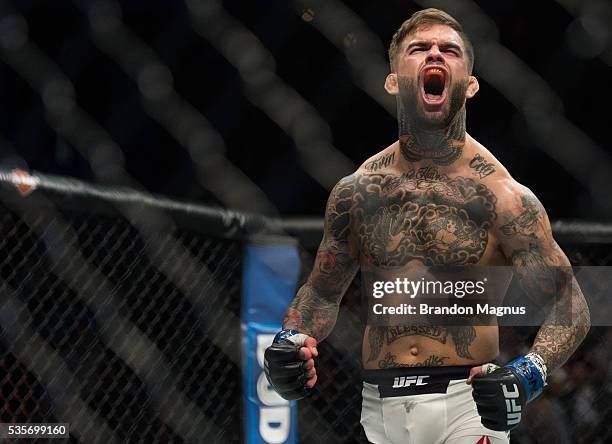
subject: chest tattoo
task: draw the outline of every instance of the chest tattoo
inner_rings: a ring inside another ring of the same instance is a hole
[[[413,260],[418,260],[429,266],[440,265],[464,265],[477,263],[483,255],[487,247],[489,230],[496,217],[495,209],[496,197],[487,187],[471,178],[461,177],[452,177],[439,173],[436,167],[427,167],[401,175],[373,174],[353,176],[353,180],[345,181],[343,193],[346,198],[338,212],[350,217],[351,234],[365,260],[374,266],[402,266]]]

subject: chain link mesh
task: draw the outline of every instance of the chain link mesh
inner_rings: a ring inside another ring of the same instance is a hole
[[[3,205],[0,223],[0,286],[2,293],[0,312],[0,422],[58,422],[57,410],[72,411],[76,399],[90,419],[107,425],[110,442],[183,442],[190,434],[190,425],[183,422],[194,421],[192,436],[206,436],[209,442],[239,442],[241,435],[241,376],[239,356],[240,333],[239,316],[241,251],[239,242],[215,239],[184,230],[159,235],[154,241],[145,237],[123,218],[79,213],[52,214],[34,209],[18,214]],[[72,433],[71,440],[91,443],[91,435]],[[172,281],[171,267],[185,275],[184,282]],[[181,397],[197,414],[184,417]],[[167,396],[160,387],[173,387],[182,396]],[[45,361],[52,362],[61,368],[46,369]],[[51,391],[59,392],[64,399],[57,399]],[[133,365],[141,357],[146,365]]]

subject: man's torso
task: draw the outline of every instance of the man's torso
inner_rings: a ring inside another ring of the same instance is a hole
[[[394,144],[368,161],[350,179],[339,183],[335,219],[340,215],[349,218],[351,251],[358,257],[362,269],[378,269],[451,266],[450,267],[507,265],[507,261],[500,248],[494,232],[494,227],[500,202],[495,192],[495,174],[508,176],[504,168],[484,149],[472,141],[462,162],[451,169],[429,162],[418,165],[404,162]],[[403,366],[433,366],[464,365],[489,361],[498,354],[498,326],[446,325],[429,325],[424,321],[422,325],[366,326],[362,350],[364,368],[389,368]],[[509,275],[507,281],[501,283],[489,299],[501,300],[509,282]]]

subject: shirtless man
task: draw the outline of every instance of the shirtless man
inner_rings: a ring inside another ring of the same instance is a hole
[[[395,33],[389,49],[391,72],[385,80],[385,90],[398,99],[399,140],[366,161],[355,173],[340,180],[332,191],[326,207],[324,235],[310,277],[300,289],[286,313],[282,329],[266,352],[266,372],[271,385],[286,399],[298,399],[308,394],[316,382],[317,343],[326,338],[334,327],[341,298],[360,267],[407,267],[512,265],[527,295],[550,306],[550,314],[539,330],[529,353],[501,367],[488,363],[498,356],[498,326],[366,325],[362,348],[364,375],[362,423],[371,443],[508,443],[508,431],[519,424],[528,403],[542,392],[547,374],[562,366],[588,333],[590,322],[587,304],[571,272],[570,263],[553,238],[546,211],[530,189],[516,182],[490,152],[465,132],[465,102],[476,94],[480,85],[472,73],[474,55],[471,44],[457,21],[443,11],[428,9],[416,13]]]

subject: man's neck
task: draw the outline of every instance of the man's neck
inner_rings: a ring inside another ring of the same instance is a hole
[[[404,113],[400,113],[399,124],[399,133],[400,151],[405,159],[410,162],[419,164],[423,161],[429,160],[436,165],[445,166],[450,166],[462,156],[466,141],[465,116],[465,106],[457,114],[448,127],[437,130],[427,130],[420,128],[410,119],[408,119]]]

